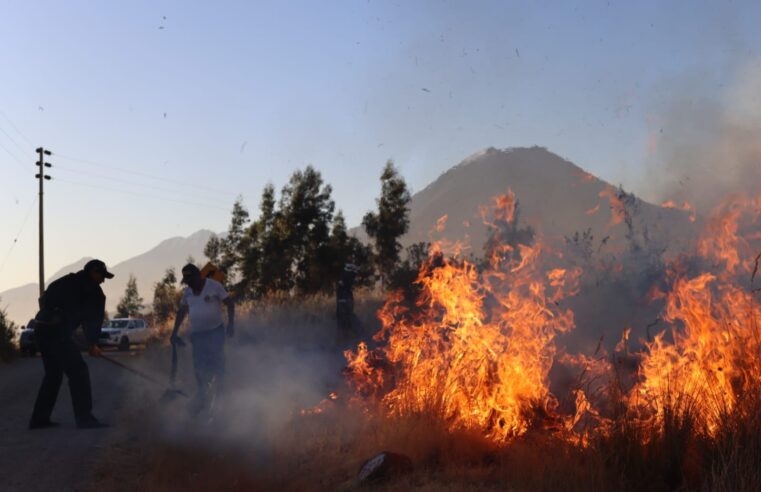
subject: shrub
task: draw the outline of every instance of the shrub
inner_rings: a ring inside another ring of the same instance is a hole
[[[14,359],[17,354],[16,333],[16,325],[7,318],[7,314],[4,309],[0,309],[0,361],[9,362]]]

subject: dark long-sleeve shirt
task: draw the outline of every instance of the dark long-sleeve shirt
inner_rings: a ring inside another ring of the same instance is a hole
[[[341,300],[349,300],[353,301],[353,287],[355,275],[353,273],[344,271],[342,272],[336,287],[336,299],[340,301]]]
[[[71,273],[51,283],[45,291],[40,301],[40,310],[36,321],[53,329],[63,330],[70,336],[78,327],[82,325],[88,343],[97,344],[104,318],[106,298],[100,286],[92,280],[87,272],[81,271],[75,273]]]

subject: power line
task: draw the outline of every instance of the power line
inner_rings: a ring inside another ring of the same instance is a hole
[[[16,126],[10,119],[4,111],[0,110],[0,114],[5,118],[14,130],[32,146],[31,142]],[[6,147],[0,143],[0,148],[3,148],[16,162],[22,169],[26,170],[24,163],[13,153]],[[21,150],[25,153],[30,151],[31,149],[24,150],[18,142],[8,133],[0,126],[0,131],[12,142]]]
[[[20,167],[26,171],[26,169],[23,164],[21,160],[6,147],[1,143],[0,144],[0,148],[1,148],[6,151]]]
[[[1,132],[20,150],[21,150],[22,154],[29,152],[31,152],[31,149],[25,149],[7,132],[1,127],[0,128],[0,132]]]
[[[124,173],[131,174],[152,179],[171,183],[177,185],[202,190],[206,192],[213,192],[219,194],[223,194],[231,196],[237,196],[238,194],[233,192],[221,190],[192,183],[188,183],[176,180],[176,179],[158,176],[142,172],[104,164],[88,160],[64,155],[56,153],[56,157],[93,166],[97,166],[100,168],[105,168]]]
[[[112,181],[142,188],[149,188],[163,192],[176,192],[176,190],[165,186],[141,183],[139,183],[117,177],[75,169],[58,165],[55,165],[56,169],[74,173],[84,176]],[[211,196],[203,195],[196,195],[195,198],[200,198],[216,203],[214,204],[222,205],[223,199]]]
[[[0,273],[2,273],[7,262],[15,246],[27,223],[33,209],[37,201],[37,197],[35,196],[25,216],[21,226],[18,232],[14,238],[7,252],[3,261],[0,265]]]
[[[221,190],[201,185],[179,181],[175,179],[163,177],[129,169],[122,168],[88,160],[56,153],[56,157],[59,158],[101,168],[105,168],[120,172],[171,183],[177,185],[234,197],[238,196],[238,193]],[[7,115],[7,114],[0,109],[0,113],[15,131],[32,147],[34,146],[30,139],[22,132],[19,129]],[[31,149],[24,149],[10,134],[0,127],[0,131],[23,152],[29,152]],[[14,154],[8,150],[5,146],[2,146],[19,164],[23,166],[23,162]],[[116,179],[114,178],[104,177],[104,179]],[[77,172],[72,169],[68,170]]]
[[[221,210],[229,212],[229,209],[206,204],[164,197],[162,197],[113,188],[97,185],[79,182],[66,179],[56,178],[56,181],[75,185],[85,187],[137,196],[163,201],[195,206],[205,208]]]
[[[0,110],[0,115],[2,115],[8,122],[15,131],[28,143],[31,148],[34,148],[34,144],[31,142],[29,138],[27,138],[25,134],[21,132],[18,128],[13,122],[7,115],[4,111]]]

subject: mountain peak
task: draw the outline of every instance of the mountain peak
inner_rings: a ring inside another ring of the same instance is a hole
[[[523,220],[535,228],[546,239],[559,240],[576,232],[590,229],[601,237],[609,233],[621,239],[625,234],[608,230],[612,220],[608,190],[616,190],[612,185],[587,172],[580,167],[543,147],[535,146],[500,149],[489,147],[469,156],[442,174],[433,182],[413,196],[410,208],[410,232],[402,239],[404,246],[423,241],[429,242],[435,239],[445,239],[451,241],[468,239],[473,252],[479,255],[487,232],[480,215],[481,206],[492,204],[494,198],[512,189],[520,203]],[[655,227],[665,217],[675,215],[657,206],[639,201],[641,212]],[[438,219],[447,215],[446,228],[443,234],[433,233]]]

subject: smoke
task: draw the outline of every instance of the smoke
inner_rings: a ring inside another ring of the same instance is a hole
[[[694,205],[701,214],[708,212],[730,193],[743,192],[751,196],[758,194],[761,178],[761,83],[761,59],[746,64],[739,70],[733,82],[717,97],[706,95],[714,93],[700,83],[680,87],[680,98],[663,105],[665,110],[649,120],[651,132],[650,142],[651,166],[659,178],[646,184],[651,187],[655,186],[654,196],[662,201],[671,200],[681,203],[686,201]]]
[[[229,372],[225,379],[226,391],[214,417],[223,424],[213,426],[215,434],[231,441],[244,441],[249,444],[260,442],[265,445],[276,440],[301,409],[312,407],[340,384],[341,361],[331,352],[276,346],[265,344],[257,346],[238,346],[228,350]]]
[[[312,408],[334,391],[342,392],[343,378],[340,370],[346,365],[340,348],[336,343],[336,325],[332,315],[333,303],[323,300],[268,306],[240,317],[235,338],[226,340],[226,371],[223,390],[215,402],[211,418],[206,414],[192,416],[190,412],[196,389],[190,346],[180,349],[177,386],[192,396],[190,400],[179,397],[169,402],[158,403],[157,387],[135,387],[129,413],[151,417],[136,423],[143,428],[147,419],[158,442],[206,452],[211,443],[228,448],[243,449],[263,457],[272,451],[294,423],[302,410]],[[142,356],[142,371],[158,374],[169,369],[169,353],[166,347],[153,347]],[[362,321],[373,316],[375,307],[358,302],[358,314]]]

